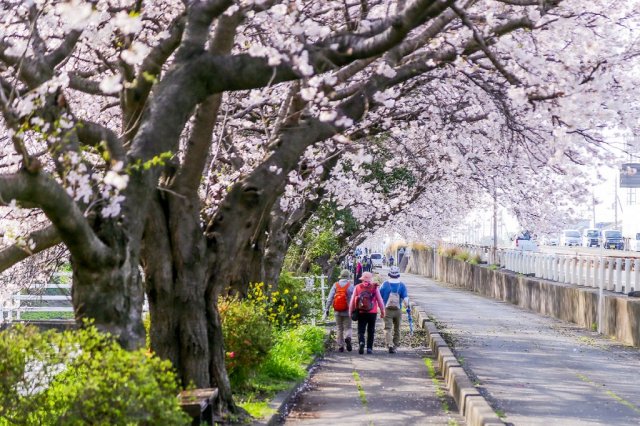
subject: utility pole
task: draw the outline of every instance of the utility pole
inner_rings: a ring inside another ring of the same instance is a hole
[[[594,193],[592,191],[592,219],[593,221],[592,228],[596,228],[596,221],[595,208],[596,204],[595,197]]]
[[[496,192],[495,181],[494,180],[493,209],[493,243],[491,251],[491,263],[493,264],[497,263],[496,261],[497,239],[497,196]]]
[[[618,229],[618,190],[617,192],[618,184],[618,179],[614,179],[614,229]]]

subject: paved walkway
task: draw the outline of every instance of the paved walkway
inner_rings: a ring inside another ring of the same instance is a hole
[[[513,305],[480,296],[463,290],[448,288],[422,277],[404,274],[400,277],[408,286],[410,297],[424,308],[454,340],[457,354],[469,375],[475,375],[481,390],[494,409],[503,414],[506,422],[517,425],[640,425],[640,350],[620,345],[595,333],[580,329],[574,325],[527,311]]]
[[[373,354],[358,355],[356,344],[353,352],[340,353],[334,350],[328,353],[314,372],[306,388],[299,396],[286,420],[287,425],[456,425],[464,425],[464,419],[458,415],[454,402],[445,392],[438,391],[425,363],[425,359],[430,359],[431,352],[424,346],[415,348],[401,347],[396,354],[389,354],[383,346],[382,333],[377,333]],[[376,330],[382,332],[383,324],[379,318]],[[423,342],[427,334],[421,332]]]

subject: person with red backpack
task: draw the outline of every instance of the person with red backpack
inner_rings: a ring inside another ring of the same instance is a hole
[[[367,355],[372,353],[377,313],[379,308],[381,318],[385,318],[385,309],[377,284],[373,283],[373,274],[370,272],[363,272],[360,284],[356,286],[349,304],[349,314],[351,315],[357,311],[359,350],[359,354],[363,354],[365,346],[365,329],[367,333],[366,341]]]
[[[352,322],[349,311],[349,304],[354,290],[354,286],[350,280],[351,274],[348,270],[344,269],[340,273],[339,281],[333,285],[327,298],[325,305],[325,316],[328,316],[330,308],[333,307],[335,315],[337,332],[337,343],[339,348],[339,352],[344,352],[345,344],[347,351],[352,351]]]

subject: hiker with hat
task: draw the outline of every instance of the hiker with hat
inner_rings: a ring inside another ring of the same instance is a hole
[[[407,314],[411,316],[409,301],[406,287],[404,283],[399,280],[400,276],[400,269],[396,266],[392,266],[388,272],[389,279],[384,282],[379,290],[384,304],[386,315],[384,318],[384,325],[385,343],[388,348],[389,353],[395,353],[400,343],[400,327],[402,316],[402,303],[404,302],[407,308]]]
[[[366,345],[367,354],[371,354],[373,350],[374,333],[378,310],[379,308],[381,318],[385,318],[385,311],[383,302],[377,284],[373,283],[373,274],[365,271],[360,279],[361,283],[356,286],[349,305],[349,313],[354,321],[357,314],[358,328],[359,354],[363,354]],[[365,340],[365,331],[367,332],[366,341]]]
[[[325,303],[325,318],[329,315],[330,308],[333,307],[335,316],[337,333],[337,343],[339,348],[339,352],[344,352],[345,344],[347,351],[352,351],[352,322],[349,311],[349,303],[354,291],[354,286],[350,279],[351,275],[350,270],[344,269],[340,272],[339,280],[332,287]]]

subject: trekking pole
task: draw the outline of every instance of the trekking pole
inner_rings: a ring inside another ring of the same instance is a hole
[[[410,334],[413,335],[413,321],[411,313],[411,309],[408,307],[406,310],[408,317],[408,322],[410,330]]]

